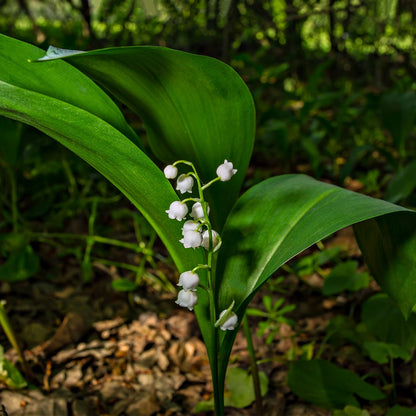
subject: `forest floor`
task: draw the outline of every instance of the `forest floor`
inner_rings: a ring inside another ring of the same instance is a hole
[[[7,302],[9,317],[25,351],[25,356],[31,369],[30,388],[15,391],[4,387],[0,390],[0,401],[5,407],[9,416],[91,416],[100,415],[123,416],[145,416],[192,415],[196,404],[211,399],[212,389],[208,359],[194,314],[176,306],[174,293],[162,293],[150,286],[144,287],[133,296],[112,290],[111,281],[117,274],[117,269],[94,263],[94,280],[82,284],[78,262],[70,256],[57,260],[55,248],[41,243],[36,248],[42,260],[42,269],[53,268],[54,279],[34,278],[11,286],[4,282],[0,287],[0,293]],[[258,318],[250,318],[257,358],[262,361],[259,369],[265,372],[269,381],[268,391],[264,398],[264,416],[325,416],[333,413],[310,405],[292,394],[285,381],[289,366],[288,354],[299,346],[313,343],[315,350],[319,349],[325,334],[325,326],[335,314],[345,313],[346,305],[361,299],[378,290],[375,284],[365,291],[333,298],[323,298],[319,289],[323,284],[321,276],[313,275],[302,280],[288,273],[281,285],[288,303],[296,304],[296,309],[288,315],[296,323],[292,326],[283,323],[270,344],[265,343],[267,333],[261,337],[257,336]],[[232,353],[230,366],[250,367],[244,334],[240,328]],[[357,253],[357,248],[350,228],[338,233],[327,245],[341,245],[351,253]],[[226,416],[255,416],[255,409],[253,405],[242,409],[226,408]],[[5,346],[7,359],[18,364],[16,354],[2,333],[0,343]],[[356,368],[349,368],[359,373],[371,371],[375,363],[362,361]],[[413,366],[409,365],[397,382],[411,384]],[[262,310],[262,294],[267,293],[277,299],[280,293],[260,292],[251,305]],[[171,277],[172,284],[177,280],[176,272],[165,264],[160,264]],[[371,409],[371,415],[383,415]],[[199,415],[211,415],[208,411]]]

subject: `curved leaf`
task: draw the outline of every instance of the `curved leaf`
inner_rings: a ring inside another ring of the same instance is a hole
[[[92,114],[84,110],[50,97],[14,86],[0,81],[0,114],[32,125],[57,140],[89,163],[121,190],[136,206],[143,214],[155,229],[171,253],[179,269],[192,267],[200,260],[199,253],[191,250],[185,250],[178,242],[181,236],[180,222],[170,220],[164,211],[177,196],[169,182],[158,167],[136,146],[125,136],[109,124]]]
[[[102,85],[121,101],[134,110],[144,120],[150,146],[156,157],[167,163],[182,159],[193,161],[205,183],[215,177],[216,168],[226,159],[232,161],[238,172],[230,183],[215,184],[207,192],[207,198],[210,202],[212,220],[216,229],[221,229],[230,210],[238,195],[253,148],[255,119],[253,100],[248,89],[236,72],[227,65],[212,58],[160,47],[141,46],[104,49],[77,54],[61,55],[66,60]],[[52,59],[57,59],[54,52]]]
[[[342,228],[371,218],[391,213],[399,213],[416,218],[415,213],[382,200],[378,200],[318,181],[303,175],[283,175],[264,181],[247,191],[238,201],[229,215],[222,238],[223,244],[218,256],[217,267],[216,297],[218,301],[218,310],[224,310],[232,301],[236,302],[235,310],[241,320],[250,300],[271,275],[275,271],[290,259],[313,244]],[[227,362],[236,331],[224,335],[221,353],[222,362]],[[402,296],[410,297],[414,305],[416,297],[416,287],[407,293],[396,291],[388,291],[399,304],[403,301]],[[411,231],[415,236],[416,230],[414,226]],[[394,286],[383,286],[388,290]],[[396,240],[400,235],[392,235]],[[411,260],[414,272],[416,268]],[[222,377],[226,369],[222,368]],[[378,257],[384,253],[379,251]]]
[[[108,95],[91,80],[75,68],[63,62],[55,61],[43,66],[28,62],[33,61],[44,55],[44,51],[34,46],[0,34],[0,80],[19,87],[55,98],[83,109],[105,120],[135,143],[139,144],[137,136],[125,120],[121,112]]]

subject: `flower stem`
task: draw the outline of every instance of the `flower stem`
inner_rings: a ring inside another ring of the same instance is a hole
[[[243,320],[243,326],[244,332],[247,342],[247,347],[249,354],[251,370],[255,395],[256,411],[256,415],[259,416],[263,415],[263,407],[261,391],[259,375],[256,359],[251,333],[247,317],[246,315]]]

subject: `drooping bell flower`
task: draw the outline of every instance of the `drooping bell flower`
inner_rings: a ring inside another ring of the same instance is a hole
[[[238,319],[237,315],[233,312],[230,312],[230,314],[226,321],[219,327],[223,330],[233,330],[237,327]],[[220,320],[228,310],[224,310],[220,313],[219,318]]]
[[[209,250],[209,234],[208,230],[205,230],[202,234],[202,241],[201,245],[207,250]],[[214,248],[219,244],[220,240],[219,234],[214,230],[211,230],[212,245],[212,249],[216,249]]]
[[[178,173],[178,169],[175,166],[171,165],[167,165],[164,169],[164,174],[167,179],[175,179]]]
[[[176,219],[179,221],[183,220],[185,216],[186,216],[188,212],[188,208],[186,204],[181,202],[182,201],[175,201],[170,204],[169,210],[164,211],[168,214],[168,215],[170,219]]]
[[[198,274],[191,271],[188,271],[181,273],[179,279],[178,286],[182,286],[184,290],[194,290],[196,289],[198,285],[200,280]]]
[[[200,218],[204,218],[204,214],[202,206],[200,202],[195,202],[197,203],[194,203],[191,210],[191,214],[190,214],[193,219],[196,220]],[[207,212],[209,215],[210,208],[209,210],[209,206],[207,206]]]
[[[201,246],[202,242],[202,236],[200,232],[192,230],[188,231],[183,232],[183,238],[179,241],[183,244],[185,248],[196,248]]]
[[[235,169],[233,169],[233,163],[226,160],[225,159],[223,164],[219,165],[216,171],[217,176],[219,177],[221,181],[227,181],[231,179],[231,177],[238,171]]]
[[[178,294],[178,297],[175,303],[182,307],[187,307],[191,312],[197,303],[198,297],[195,291],[189,290],[180,290]]]
[[[192,177],[185,174],[181,174],[178,178],[177,181],[177,185],[176,190],[178,190],[183,194],[186,192],[192,193],[192,188],[194,184],[194,181]]]

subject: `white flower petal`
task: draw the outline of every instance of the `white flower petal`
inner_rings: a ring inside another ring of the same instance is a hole
[[[185,174],[181,174],[178,178],[177,181],[177,185],[176,190],[179,190],[182,194],[186,192],[192,193],[192,188],[194,184],[194,181],[192,177]]]
[[[167,165],[164,169],[164,174],[167,179],[175,179],[178,173],[178,169],[175,166],[171,165]]]
[[[225,322],[220,326],[221,329],[225,331],[226,330],[234,330],[237,326],[238,322],[238,318],[236,314],[233,312],[231,312],[229,316]],[[224,310],[220,313],[219,318],[220,319],[227,311],[228,310]]]
[[[175,303],[182,307],[187,307],[192,312],[193,308],[197,303],[198,295],[194,292],[196,291],[188,290],[182,290],[178,293],[178,297]]]
[[[235,169],[233,169],[233,163],[226,160],[225,159],[223,164],[219,165],[216,171],[217,176],[219,177],[221,181],[227,181],[231,179],[231,177],[238,171]]]
[[[168,215],[170,219],[176,219],[179,221],[183,220],[183,218],[187,215],[188,211],[188,206],[180,201],[175,201],[170,204],[169,210],[164,211],[168,214]]]
[[[187,271],[185,272],[184,272],[180,275],[179,280],[178,286],[182,286],[184,290],[194,290],[196,289],[198,285],[200,280],[198,274],[191,271]]]

